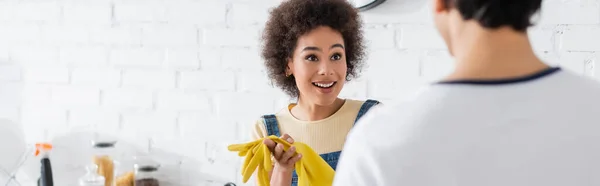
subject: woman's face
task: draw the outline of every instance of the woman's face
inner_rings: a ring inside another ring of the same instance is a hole
[[[345,44],[342,35],[329,27],[321,26],[298,38],[296,49],[293,54],[293,58],[288,61],[288,73],[292,73],[295,78],[299,93],[301,99],[322,106],[333,104],[342,89],[345,82],[347,71],[347,66],[345,50]]]

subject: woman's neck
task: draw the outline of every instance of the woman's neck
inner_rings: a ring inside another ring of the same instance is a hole
[[[324,105],[318,105],[313,102],[299,98],[296,106],[294,106],[291,110],[292,115],[296,118],[303,121],[315,121],[324,119],[329,117],[335,113],[341,108],[345,101],[344,99],[337,98],[332,104],[323,106]]]

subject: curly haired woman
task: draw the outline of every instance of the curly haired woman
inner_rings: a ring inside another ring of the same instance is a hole
[[[344,99],[338,97],[345,83],[356,77],[359,73],[363,63],[364,49],[360,18],[356,9],[345,0],[287,0],[272,10],[264,31],[263,40],[264,44],[262,53],[271,81],[291,97],[297,98],[297,103],[290,104],[277,113],[263,116],[256,122],[253,133],[252,138],[259,139],[272,135],[278,136],[292,143],[296,141],[307,144],[320,155],[331,167],[335,169],[347,135],[355,123],[359,119],[371,108],[380,102],[373,100],[364,101]],[[297,176],[294,170],[294,164],[301,158],[301,154],[294,156],[295,151],[293,147],[284,152],[283,147],[270,140],[265,140],[265,144],[270,147],[275,164],[270,177],[272,185],[297,185]]]

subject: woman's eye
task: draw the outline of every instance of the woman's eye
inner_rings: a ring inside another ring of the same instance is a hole
[[[331,58],[331,60],[338,61],[336,60],[341,60],[342,57],[341,54],[334,54]]]
[[[311,61],[317,61],[318,60],[316,56],[312,55],[310,55],[306,57],[306,60]]]

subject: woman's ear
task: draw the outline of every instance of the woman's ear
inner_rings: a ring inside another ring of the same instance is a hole
[[[285,71],[286,77],[288,77],[292,75],[293,73],[293,60],[290,58],[288,58],[288,59]]]
[[[448,11],[449,8],[451,7],[450,4],[452,0],[433,0],[433,4],[434,12],[437,13],[442,13]]]

